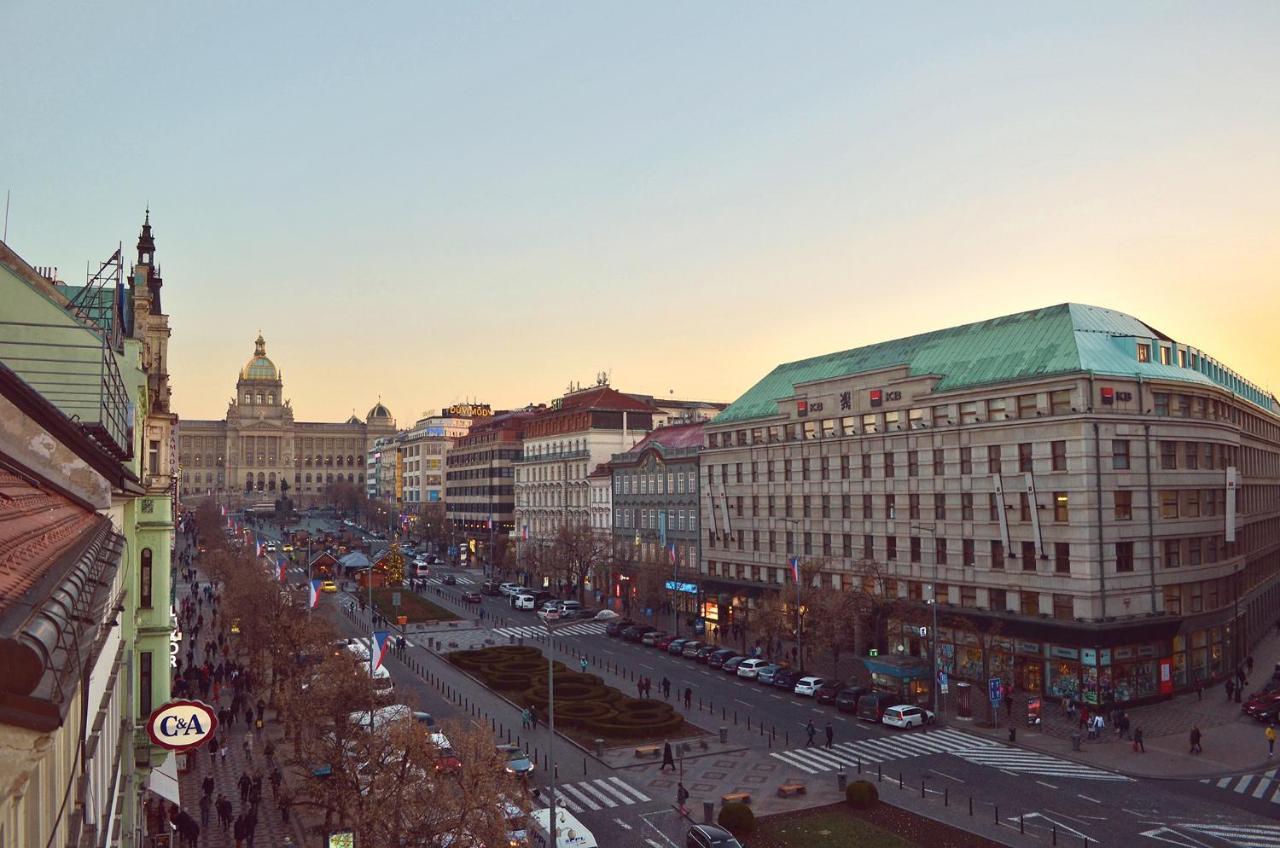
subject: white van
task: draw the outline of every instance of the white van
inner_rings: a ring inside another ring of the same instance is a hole
[[[528,830],[532,845],[541,848],[576,848],[597,848],[597,843],[593,835],[569,812],[557,804],[556,811],[556,840],[552,842],[550,832],[550,808],[531,810]]]
[[[368,710],[354,712],[349,715],[348,719],[351,724],[374,730],[378,730],[390,723],[398,720],[411,719],[429,727],[434,725],[434,719],[429,713],[412,710],[408,705],[396,704],[377,708],[371,714]]]
[[[517,610],[535,610],[535,597],[530,594],[521,594],[514,596],[512,603]]]

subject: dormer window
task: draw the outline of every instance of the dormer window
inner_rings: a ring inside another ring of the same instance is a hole
[[[1145,343],[1139,343],[1137,346],[1137,358],[1139,362],[1151,362],[1151,352],[1150,345]]]

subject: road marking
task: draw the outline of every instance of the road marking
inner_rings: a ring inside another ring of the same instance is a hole
[[[645,668],[651,670],[656,670],[654,667],[643,663],[639,663],[638,665],[643,668]]]
[[[1059,787],[1041,780],[1036,780],[1035,782],[1050,789],[1057,790]]]
[[[743,701],[739,699],[734,699],[735,702],[741,704],[748,707],[752,707],[753,705],[748,702]]]
[[[835,719],[844,722],[848,722],[846,721],[848,720],[841,716],[837,715],[831,717]]]
[[[1086,795],[1078,794],[1077,798],[1078,797],[1084,800],[1100,805],[1102,802],[1096,799]]]
[[[779,700],[783,700],[783,697],[779,695],[775,694],[770,694],[770,696],[774,698]]]
[[[959,783],[965,783],[962,779],[946,774],[935,769],[930,769],[933,773],[939,776],[953,781]]]
[[[627,830],[631,830],[633,828],[618,817],[613,820],[621,827]]]
[[[805,706],[805,704],[801,702],[792,699],[791,703],[796,706],[803,707]]]

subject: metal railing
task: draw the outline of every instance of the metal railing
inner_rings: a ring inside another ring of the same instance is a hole
[[[590,450],[571,451],[534,454],[527,454],[513,460],[513,464],[523,464],[572,460],[590,458]]]
[[[133,451],[128,393],[114,354],[106,339],[80,325],[13,321],[0,321],[0,360],[25,382],[79,425],[84,432],[118,460],[131,458]]]

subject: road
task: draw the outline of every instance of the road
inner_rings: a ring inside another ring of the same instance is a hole
[[[837,768],[881,782],[882,796],[910,807],[912,802],[951,823],[991,829],[999,818],[1001,840],[1013,845],[1050,844],[1054,835],[1065,845],[1176,845],[1204,848],[1224,846],[1280,846],[1280,775],[1207,781],[1138,779],[1004,744],[958,726],[898,731],[859,721],[830,707],[649,648],[605,636],[598,621],[563,625],[547,650],[571,666],[584,656],[606,681],[632,693],[636,676],[650,676],[656,694],[664,677],[672,682],[673,696],[688,686],[696,694],[688,718],[705,729],[728,728],[732,740],[748,748],[751,762],[779,764],[810,782],[834,781]],[[558,739],[564,769],[558,796],[604,845],[682,846],[688,824],[672,811],[673,797],[661,797],[647,782],[645,769],[614,769]],[[514,709],[417,646],[410,655],[435,676],[437,686],[430,685],[399,660],[387,660],[398,688],[413,704],[442,718],[470,718],[440,693],[439,685],[467,693],[469,703],[500,720],[514,718]],[[545,631],[533,613],[513,610],[505,598],[485,597],[481,605],[460,603],[459,594],[484,582],[479,572],[442,568],[430,577],[424,595],[473,618],[481,607],[496,636],[530,638]],[[821,733],[829,721],[836,741],[831,749],[805,748],[803,728],[811,718]],[[546,730],[530,739],[539,751],[546,751]],[[453,574],[459,585],[443,586],[443,574]],[[355,634],[356,624],[339,615],[342,625]],[[546,774],[540,771],[536,781],[545,786]]]

